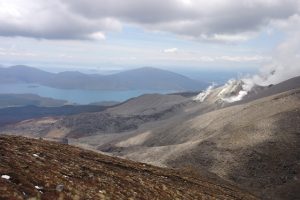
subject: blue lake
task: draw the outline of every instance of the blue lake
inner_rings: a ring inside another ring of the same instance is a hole
[[[0,84],[0,93],[7,93],[22,94],[27,93],[36,94],[43,97],[48,97],[56,99],[66,100],[72,103],[83,104],[87,104],[95,102],[108,101],[119,101],[119,102],[127,100],[127,99],[139,96],[143,94],[149,94],[156,93],[163,94],[175,92],[170,90],[133,90],[111,91],[107,90],[103,91],[95,90],[70,90],[53,88],[45,86],[33,84]]]

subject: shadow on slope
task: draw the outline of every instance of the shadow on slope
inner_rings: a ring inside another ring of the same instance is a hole
[[[289,112],[282,113],[275,116],[276,120],[275,123],[277,129],[273,130],[274,138],[247,149],[243,150],[244,157],[243,162],[228,175],[231,180],[248,188],[252,188],[256,192],[262,190],[261,194],[266,199],[300,199],[300,194],[299,190],[300,186],[300,109]]]
[[[0,127],[5,125],[14,123],[29,119],[39,118],[43,117],[47,117],[64,116],[90,112],[99,112],[104,110],[108,108],[109,107],[104,106],[84,105],[77,106],[69,105],[64,105],[66,106],[56,107],[41,107],[35,106],[13,107],[0,109]]]

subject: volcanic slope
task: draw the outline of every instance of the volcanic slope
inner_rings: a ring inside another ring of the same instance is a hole
[[[1,155],[0,160],[0,199],[27,199],[31,198],[40,199],[147,199],[242,199],[257,199],[254,196],[231,185],[227,185],[221,182],[216,182],[192,173],[156,167],[150,165],[134,162],[112,157],[66,145],[42,140],[24,138],[17,136],[0,136],[0,151]]]
[[[3,128],[1,133],[14,134],[25,134],[36,137],[44,136],[49,137],[57,136],[68,138],[70,144],[101,151],[133,160],[166,167],[179,167],[192,166],[195,170],[204,169],[216,174],[226,180],[248,189],[265,199],[300,199],[300,184],[299,180],[300,168],[300,92],[299,77],[281,83],[250,94],[253,100],[245,103],[231,104],[225,103],[220,100],[218,95],[222,88],[217,88],[212,91],[203,102],[194,102],[190,98],[182,99],[181,97],[175,96],[165,98],[166,94],[155,98],[150,95],[143,96],[129,101],[108,111],[91,114],[83,114],[66,117],[56,120],[43,119],[24,122]],[[163,100],[170,101],[171,98],[173,103],[167,103]],[[143,97],[143,101],[138,100]]]
[[[300,183],[299,179],[300,171],[300,89],[294,89],[286,92],[263,98],[244,104],[227,107],[191,117],[182,117],[164,122],[154,128],[137,132],[129,137],[115,143],[108,148],[104,146],[97,149],[131,159],[163,166],[174,167],[194,166],[195,169],[204,168],[227,180],[237,183],[266,199],[300,199]]]
[[[0,133],[5,134],[12,134],[33,137],[56,138],[60,138],[64,137],[71,138],[80,138],[90,136],[99,136],[115,138],[114,134],[118,134],[118,136],[125,135],[129,132],[133,132],[143,124],[168,118],[172,116],[187,103],[191,103],[189,98],[184,97],[180,95],[147,94],[130,100],[101,112],[89,113],[82,113],[77,115],[53,118],[51,117],[27,120],[0,128]]]

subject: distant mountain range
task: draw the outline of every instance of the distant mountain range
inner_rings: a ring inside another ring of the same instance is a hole
[[[7,68],[0,67],[0,84],[9,83],[29,83],[38,84],[51,87],[63,89],[77,89],[100,90],[140,90],[138,89],[147,90],[165,90],[188,91],[198,91],[206,87],[208,83],[196,81],[182,75],[172,72],[151,67],[147,67],[130,70],[110,75],[88,74],[72,71],[57,73],[52,73],[26,66],[20,65]]]

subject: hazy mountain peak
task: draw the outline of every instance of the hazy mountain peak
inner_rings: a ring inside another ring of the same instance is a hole
[[[22,65],[8,67],[1,71],[0,78],[0,83],[34,83],[57,88],[68,89],[78,89],[101,90],[168,90],[175,91],[200,90],[207,85],[189,78],[173,72],[152,67],[145,67],[126,71],[110,75],[92,75],[74,71],[69,71],[57,73],[51,73],[35,68]]]
[[[47,72],[37,68],[25,65],[13,65],[15,66],[11,66],[5,69],[11,70],[15,70],[30,71],[42,71],[46,73],[49,73]]]

